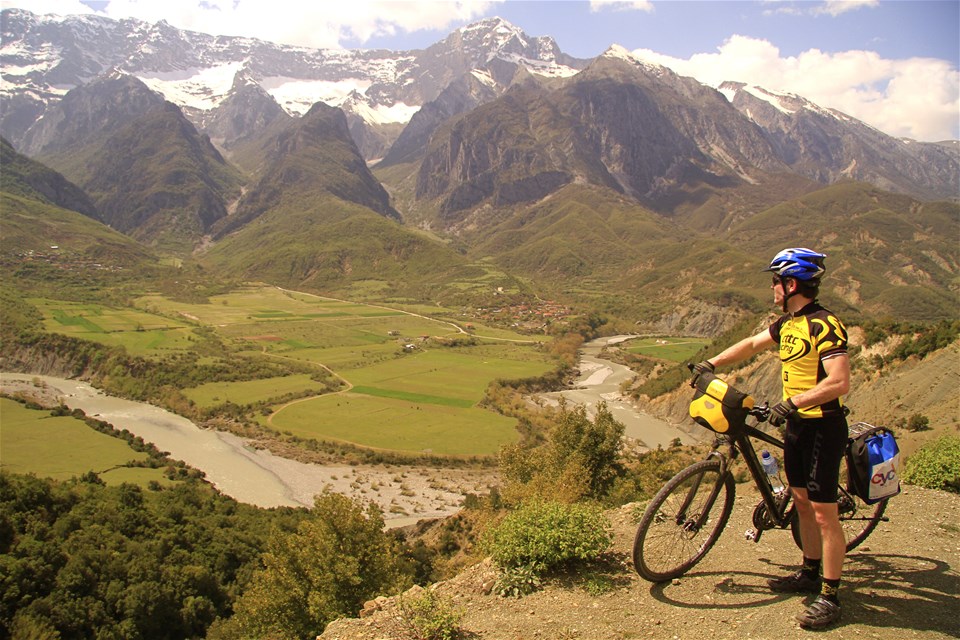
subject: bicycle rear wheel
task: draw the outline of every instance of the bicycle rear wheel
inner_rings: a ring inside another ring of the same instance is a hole
[[[709,459],[691,465],[674,476],[655,496],[648,505],[640,521],[634,542],[633,557],[635,568],[642,577],[653,582],[663,582],[682,575],[700,561],[715,543],[727,522],[731,513],[735,491],[734,481],[730,472],[722,473],[719,459]]]
[[[880,522],[887,505],[887,499],[873,504],[868,504],[854,494],[847,491],[841,484],[838,497],[838,509],[840,522],[847,542],[846,547],[847,553],[861,544],[873,531]],[[800,534],[799,519],[795,514],[791,522],[791,529],[795,543],[802,549],[802,543]],[[840,479],[847,478],[846,458],[844,457],[841,464]]]

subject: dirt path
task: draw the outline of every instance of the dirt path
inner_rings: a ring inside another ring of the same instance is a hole
[[[812,598],[773,594],[766,587],[766,579],[792,570],[800,555],[788,532],[767,532],[759,543],[747,542],[741,534],[748,528],[756,497],[740,484],[733,516],[715,548],[690,573],[675,582],[655,586],[638,577],[629,561],[634,529],[632,505],[609,513],[616,538],[612,565],[600,571],[610,588],[600,595],[591,595],[589,574],[551,583],[543,590],[521,599],[506,599],[487,593],[496,574],[488,562],[475,566],[435,589],[466,611],[461,626],[470,640],[622,640],[644,638],[695,640],[774,640],[801,638],[861,638],[941,640],[960,636],[960,496],[911,487],[892,501],[887,511],[891,522],[881,524],[869,539],[847,557],[841,594],[844,614],[840,624],[823,632],[802,631],[793,619]],[[387,600],[382,610],[367,618],[335,621],[320,637],[324,640],[404,639],[393,600]]]

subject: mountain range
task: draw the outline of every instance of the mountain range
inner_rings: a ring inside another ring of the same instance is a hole
[[[587,300],[610,293],[609,311],[631,317],[658,318],[675,330],[706,331],[705,318],[742,301],[754,284],[735,275],[784,245],[815,245],[835,257],[833,295],[853,311],[894,314],[905,303],[916,318],[955,313],[960,188],[960,149],[957,142],[925,143],[893,138],[851,117],[796,96],[730,81],[717,90],[645,62],[616,45],[594,60],[579,60],[563,54],[551,37],[531,37],[501,19],[485,20],[455,31],[428,49],[407,52],[318,50],[178,30],[167,24],[84,16],[54,17],[9,8],[0,13],[0,58],[4,167],[44,166],[50,177],[28,193],[122,232],[160,255],[191,256],[233,276],[341,291],[356,281],[380,281],[377,290],[429,290],[483,274],[492,264],[503,277],[569,292]],[[28,178],[14,181],[22,198]]]

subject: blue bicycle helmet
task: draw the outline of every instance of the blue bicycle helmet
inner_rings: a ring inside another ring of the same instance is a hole
[[[781,251],[775,256],[765,271],[770,271],[781,277],[789,277],[804,281],[817,281],[825,272],[823,261],[826,255],[804,248],[789,248]]]

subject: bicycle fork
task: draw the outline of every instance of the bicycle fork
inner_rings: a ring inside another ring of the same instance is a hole
[[[697,494],[703,479],[702,474],[698,477],[687,492],[686,496],[678,511],[676,518],[676,524],[685,530],[696,532],[700,530],[707,521],[723,485],[728,472],[726,458],[717,452],[712,452],[709,457],[719,457],[721,466],[720,472],[708,498],[701,509],[700,513],[696,514],[696,519],[691,521],[687,513],[691,503]]]

